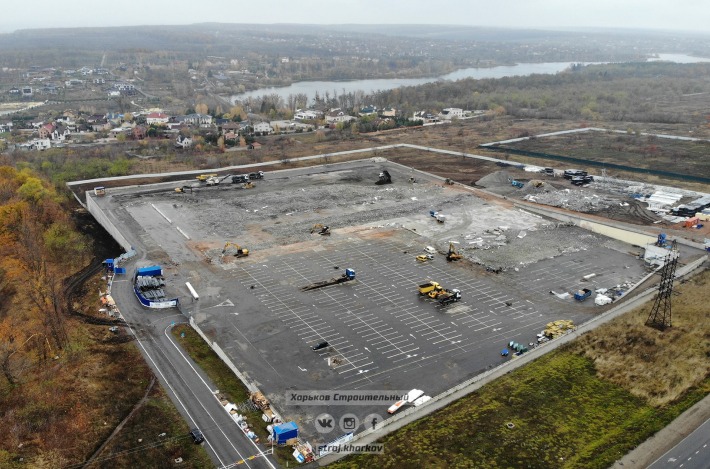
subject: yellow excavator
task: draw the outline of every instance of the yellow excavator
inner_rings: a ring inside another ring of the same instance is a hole
[[[222,258],[232,247],[232,251],[235,251],[234,256],[239,258],[240,257],[245,257],[249,255],[249,250],[245,248],[240,247],[237,243],[231,242],[226,242],[221,254]]]
[[[450,242],[449,247],[449,249],[446,257],[447,261],[455,261],[460,260],[463,256],[458,253],[455,247],[454,242]]]
[[[314,224],[310,231],[311,234],[316,233],[320,235],[326,236],[331,234],[329,226],[324,225],[319,223],[315,224]]]
[[[197,180],[201,182],[204,182],[211,178],[216,177],[219,175],[215,173],[211,173],[209,174],[202,174],[196,177]]]
[[[255,187],[255,184],[253,182],[249,181],[245,183],[244,183],[242,187],[245,189],[250,189]]]

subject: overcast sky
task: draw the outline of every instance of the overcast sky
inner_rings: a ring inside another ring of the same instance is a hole
[[[260,1],[218,0],[130,0],[116,1],[82,0],[32,0],[26,3],[15,0],[4,0],[0,17],[0,32],[9,32],[19,29],[36,28],[179,24],[210,22],[238,23],[379,24],[428,24],[540,28],[613,27],[697,31],[707,32],[710,25],[710,1],[706,0],[420,0],[283,0]]]

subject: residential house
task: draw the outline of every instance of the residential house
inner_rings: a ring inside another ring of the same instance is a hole
[[[272,128],[268,122],[261,122],[254,124],[253,128],[254,132],[254,133],[261,134],[265,134],[263,135],[269,134],[273,132]]]
[[[135,91],[135,85],[128,83],[114,83],[114,88],[120,92],[127,93],[131,93]]]
[[[132,135],[135,140],[141,140],[146,138],[147,134],[147,129],[146,127],[141,125],[136,125],[132,130]]]
[[[193,141],[191,137],[187,136],[179,135],[178,136],[175,142],[175,147],[184,149],[189,147],[192,146]]]
[[[54,123],[49,123],[44,125],[38,129],[38,135],[40,139],[50,139],[56,127]]]
[[[368,106],[361,109],[360,110],[358,114],[361,116],[367,116],[372,115],[377,113],[377,108],[374,106]]]
[[[116,126],[120,125],[123,121],[124,115],[119,113],[108,113],[105,115],[105,119],[110,122],[114,125]]]
[[[397,110],[393,108],[389,107],[380,110],[380,115],[384,117],[396,117],[397,113]]]
[[[298,110],[294,115],[294,119],[297,120],[314,120],[319,118],[319,113],[316,112],[311,110]]]
[[[146,117],[146,121],[148,125],[156,124],[155,125],[167,124],[170,118],[169,116],[163,113],[159,112],[151,112]]]
[[[10,121],[11,122],[4,123],[0,123],[0,133],[3,132],[11,132],[13,127],[13,123]]]
[[[231,122],[231,121],[218,126],[218,130],[219,130],[225,133],[230,132],[238,133],[241,130],[242,126],[240,123],[236,122]]]
[[[328,124],[336,124],[342,122],[346,122],[357,119],[355,117],[347,114],[338,108],[331,111],[327,113],[325,117]]]
[[[440,119],[445,120],[459,119],[464,117],[464,111],[460,108],[444,108],[438,115]]]
[[[51,144],[49,138],[45,139],[34,139],[24,144],[18,145],[18,148],[28,150],[37,150],[42,151],[51,148]]]
[[[439,118],[438,114],[435,114],[429,111],[418,111],[413,114],[412,120],[421,120],[425,123],[439,122]]]
[[[179,122],[185,123],[191,125],[203,127],[212,126],[212,116],[205,114],[194,113],[196,114],[191,114],[177,117],[176,120]]]

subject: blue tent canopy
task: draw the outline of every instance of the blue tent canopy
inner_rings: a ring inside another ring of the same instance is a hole
[[[287,440],[298,437],[298,428],[294,421],[277,425],[273,427],[274,439],[277,444],[285,444]]]

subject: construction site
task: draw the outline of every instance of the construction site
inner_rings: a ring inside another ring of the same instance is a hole
[[[247,381],[267,397],[275,411],[298,424],[303,438],[322,443],[337,435],[319,435],[314,419],[327,410],[337,418],[342,414],[386,416],[390,403],[331,407],[293,404],[288,397],[293,391],[392,391],[402,393],[414,388],[432,397],[535,347],[544,346],[554,337],[586,322],[620,302],[658,267],[646,255],[648,245],[664,249],[654,234],[623,226],[577,219],[574,211],[600,211],[639,204],[632,196],[594,188],[595,182],[580,188],[553,174],[526,176],[522,168],[499,168],[470,187],[380,158],[260,173],[253,177],[207,175],[177,182],[87,191],[87,207],[120,244],[139,253],[129,270],[159,263],[165,275],[165,296],[180,298],[180,310],[222,350]],[[702,256],[702,250],[690,245],[681,245],[681,264]],[[649,222],[661,219],[649,211]],[[549,206],[565,209],[555,213]]]

